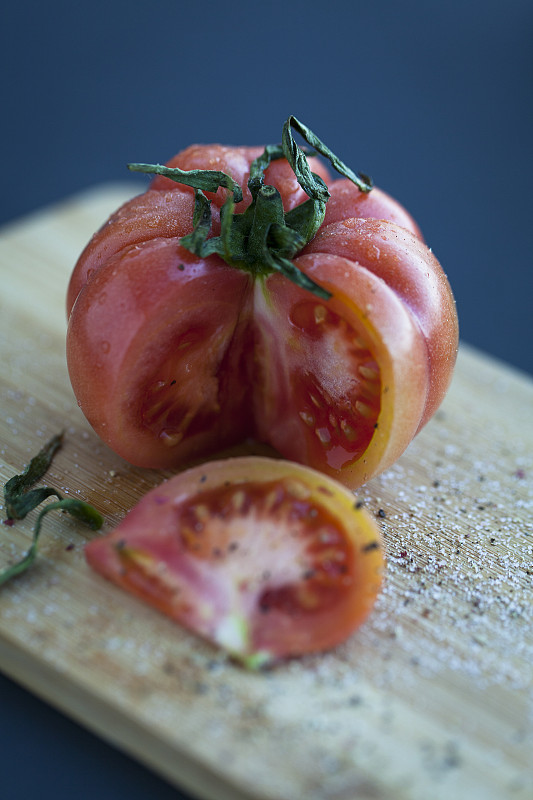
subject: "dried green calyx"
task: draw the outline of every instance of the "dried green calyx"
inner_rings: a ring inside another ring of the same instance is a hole
[[[326,204],[330,196],[326,184],[309,166],[307,155],[318,153],[327,158],[335,169],[354,183],[364,193],[372,189],[372,180],[363,174],[357,175],[341,161],[305,126],[291,115],[284,124],[281,145],[269,145],[251,165],[248,186],[253,202],[241,213],[235,212],[235,205],[242,200],[242,188],[224,172],[208,170],[185,171],[160,165],[144,164],[129,164],[129,170],[151,174],[158,174],[195,189],[195,205],[192,232],[181,239],[182,246],[202,258],[216,254],[231,266],[252,273],[255,277],[278,271],[298,285],[327,300],[330,293],[310,279],[293,264],[292,260],[313,237],[324,220]],[[294,171],[297,181],[310,199],[285,213],[280,195],[277,189],[264,183],[264,174],[271,161],[285,157]],[[211,230],[211,214],[210,203],[204,192],[216,192],[221,186],[229,191],[221,212],[221,235],[208,238]],[[293,127],[314,150],[310,151],[299,148],[292,134]]]

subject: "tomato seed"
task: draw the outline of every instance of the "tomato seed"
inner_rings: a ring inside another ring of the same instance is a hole
[[[370,381],[375,381],[379,380],[379,371],[372,367],[366,366],[361,364],[358,369],[358,370],[362,377]]]
[[[327,317],[327,309],[322,305],[317,305],[314,309],[314,318],[316,323],[319,324],[323,323]]]
[[[241,490],[237,490],[233,495],[231,500],[233,508],[237,511],[241,511],[243,509],[246,498],[245,492]]]
[[[184,433],[179,431],[172,434],[165,430],[163,430],[160,435],[160,438],[167,447],[172,447],[180,443],[183,438]]]
[[[286,480],[285,487],[287,492],[294,497],[299,500],[305,500],[309,498],[311,494],[311,491],[308,486],[301,482],[293,479]]]
[[[374,410],[367,404],[357,399],[355,406],[356,410],[364,417],[368,419],[374,416]]]
[[[331,442],[331,434],[327,428],[315,428],[315,433],[320,442],[325,446],[329,445]]]

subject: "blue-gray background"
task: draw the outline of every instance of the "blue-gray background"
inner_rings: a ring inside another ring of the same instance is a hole
[[[366,0],[230,2],[183,2],[164,0],[30,2],[6,3],[0,22],[1,96],[1,165],[0,224],[91,186],[114,180],[138,181],[125,170],[127,161],[163,161],[190,143],[260,144],[279,140],[283,120],[292,113],[306,123],[348,164],[373,176],[376,184],[399,198],[419,221],[427,240],[447,272],[457,299],[462,339],[513,365],[533,374],[533,244],[533,5],[530,0]],[[75,788],[76,798],[177,797],[165,784],[1,678],[0,687],[2,798],[67,797]]]

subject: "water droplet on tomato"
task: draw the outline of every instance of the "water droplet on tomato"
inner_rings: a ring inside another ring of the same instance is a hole
[[[105,354],[109,353],[110,349],[110,344],[108,341],[104,340],[103,342],[102,340],[100,347],[102,352]]]

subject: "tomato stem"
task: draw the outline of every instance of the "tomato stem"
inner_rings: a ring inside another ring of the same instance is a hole
[[[243,198],[241,187],[225,172],[210,170],[197,170],[185,171],[156,164],[128,164],[130,170],[163,176],[195,189],[195,201],[192,232],[181,239],[182,246],[203,259],[215,253],[231,266],[247,271],[256,276],[278,271],[301,287],[326,300],[331,297],[331,293],[314,282],[297,268],[292,260],[314,236],[324,220],[326,205],[330,195],[325,182],[310,168],[307,156],[316,151],[328,159],[338,172],[351,180],[363,193],[372,190],[372,180],[364,174],[356,174],[333,154],[313,132],[293,116],[289,116],[283,127],[281,145],[267,145],[261,155],[251,163],[248,187],[253,200],[244,212],[236,213],[234,208]],[[277,189],[264,183],[264,174],[271,161],[286,157],[300,186],[310,199],[285,214],[280,194]],[[215,192],[221,187],[228,190],[226,199],[221,209],[221,231],[219,236],[208,238],[211,226],[210,202],[203,191]],[[297,131],[315,151],[299,147],[293,138],[291,128]]]

